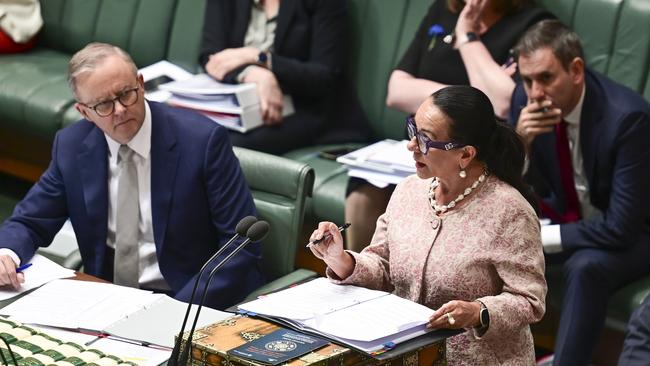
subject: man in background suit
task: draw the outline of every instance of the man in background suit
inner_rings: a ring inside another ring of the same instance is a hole
[[[650,296],[646,296],[644,302],[635,311],[632,315],[628,324],[626,337],[624,343],[623,350],[620,356],[618,366],[643,366],[648,365],[650,358]]]
[[[650,108],[645,100],[634,92],[585,67],[580,42],[576,34],[558,21],[551,20],[541,22],[529,29],[516,47],[519,69],[523,83],[514,91],[510,119],[529,146],[530,165],[528,173],[539,197],[542,215],[551,219],[553,224],[542,226],[542,240],[548,263],[563,263],[564,296],[554,358],[554,365],[588,365],[605,320],[608,298],[612,292],[650,272],[647,260],[650,256],[650,144],[646,141],[650,133]]]
[[[144,81],[130,57],[121,48],[94,42],[75,54],[69,63],[69,82],[77,101],[76,108],[85,119],[58,132],[53,143],[52,160],[46,172],[16,207],[12,216],[0,228],[0,285],[20,286],[21,276],[16,274],[16,266],[27,262],[39,247],[47,245],[69,217],[79,245],[85,272],[120,284],[170,293],[179,300],[188,301],[197,273],[205,261],[233,235],[236,224],[243,217],[255,214],[254,204],[225,129],[199,115],[144,100]],[[238,301],[263,283],[259,266],[260,246],[253,243],[236,256],[213,278],[206,303],[213,308],[224,308]]]

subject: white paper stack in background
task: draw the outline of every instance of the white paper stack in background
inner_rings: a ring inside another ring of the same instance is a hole
[[[374,185],[381,188],[385,187],[389,184],[397,184],[410,175],[416,173],[415,164],[411,153],[407,148],[408,140],[397,141],[386,139],[339,157],[337,158],[337,162],[344,164],[348,169],[348,176],[362,178]]]
[[[188,79],[176,81],[160,85],[160,89],[172,94],[166,101],[171,105],[197,111],[228,128],[244,133],[263,124],[256,84],[251,83],[239,84],[227,84],[218,82],[206,74],[198,74]],[[294,112],[293,104],[290,96],[285,95],[283,107],[283,116],[288,116]]]

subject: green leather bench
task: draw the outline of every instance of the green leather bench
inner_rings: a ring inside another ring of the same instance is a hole
[[[167,59],[192,71],[197,70],[197,57],[199,48],[204,0],[128,0],[118,1],[82,0],[41,0],[45,24],[37,50],[24,55],[0,56],[0,170],[35,180],[49,160],[49,146],[56,130],[79,118],[72,107],[73,99],[65,83],[65,67],[70,55],[91,40],[105,41],[119,45],[132,54],[139,67],[161,59]],[[348,74],[353,78],[363,107],[378,139],[389,138],[401,139],[404,135],[403,122],[405,115],[385,107],[386,85],[391,71],[407,47],[431,0],[348,0],[350,25]],[[650,79],[648,75],[650,59],[650,7],[647,0],[540,0],[540,2],[577,31],[583,40],[588,64],[595,69],[628,86],[650,99]],[[342,223],[347,174],[339,164],[318,157],[318,152],[326,146],[317,146],[287,153],[287,157],[307,163],[314,168],[315,176],[312,198],[308,200],[307,214],[311,222],[325,219]],[[626,322],[630,312],[650,290],[650,277],[620,290],[611,301],[611,321],[619,328]]]

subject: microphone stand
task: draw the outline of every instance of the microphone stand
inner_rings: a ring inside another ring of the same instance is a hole
[[[227,242],[211,257],[204,263],[199,272],[195,281],[188,305],[180,331],[175,342],[174,347],[170,356],[168,364],[170,366],[183,365],[182,363],[177,363],[184,330],[187,323],[197,288],[201,278],[205,271],[209,263],[210,263],[226,250],[225,249],[241,236],[245,235],[248,230],[257,220],[257,218],[253,216],[247,216],[240,220],[236,227],[236,234]]]
[[[236,249],[215,266],[209,274],[207,281],[203,289],[203,293],[196,312],[193,323],[186,342],[186,346],[180,356],[179,365],[186,365],[188,362],[193,336],[199,317],[203,305],[207,294],[210,283],[216,272],[235,255],[248,244],[253,241],[260,241],[265,237],[269,230],[269,226],[267,222],[262,220],[252,225],[247,234],[246,240],[239,245]]]
[[[0,338],[4,343],[7,347],[8,352],[14,365],[18,366],[18,363],[15,357],[15,355],[6,339],[2,336],[0,336]],[[5,365],[9,365],[4,355],[4,353],[0,348],[0,355],[4,364]]]

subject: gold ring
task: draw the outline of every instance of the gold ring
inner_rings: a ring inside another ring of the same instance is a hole
[[[450,314],[452,313],[446,313],[447,318],[448,322],[450,325],[454,325],[455,323],[455,321],[454,317]]]

